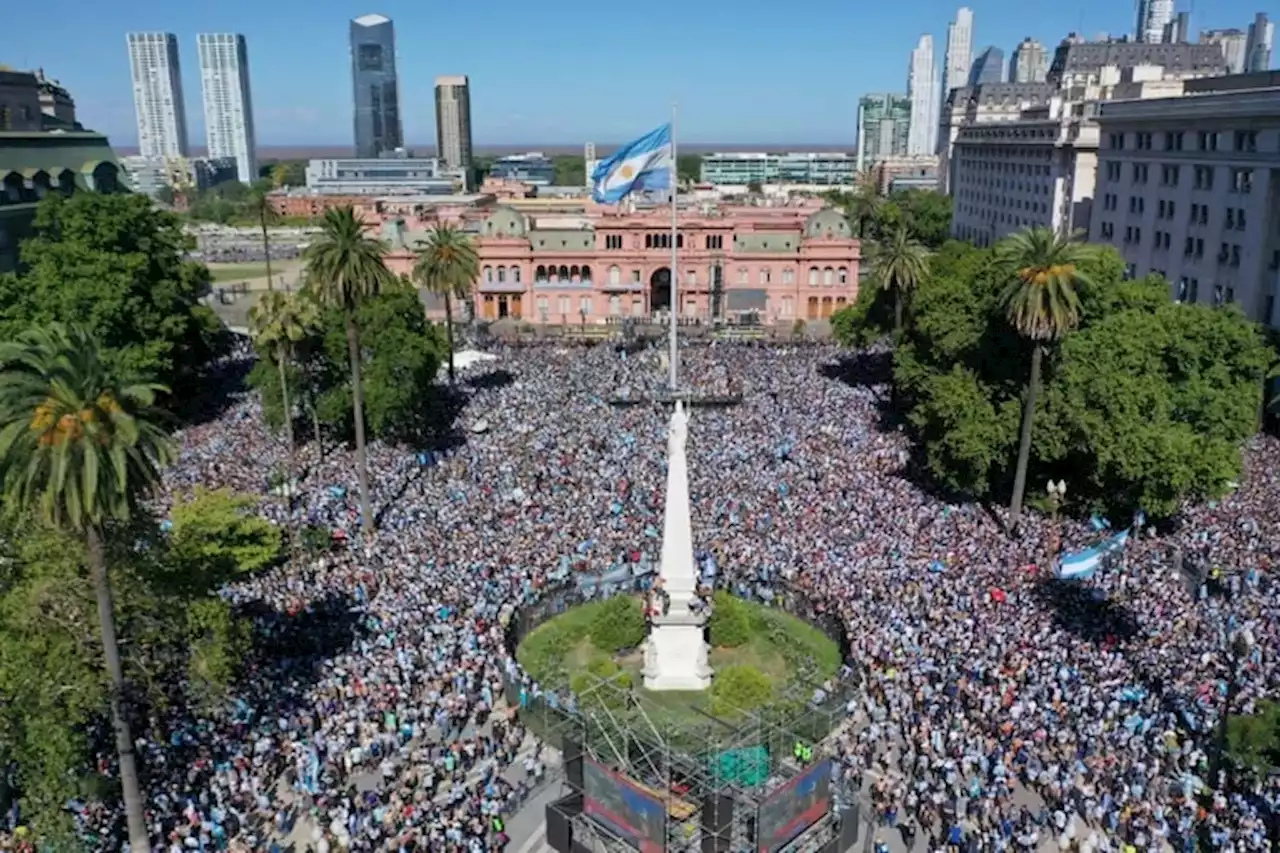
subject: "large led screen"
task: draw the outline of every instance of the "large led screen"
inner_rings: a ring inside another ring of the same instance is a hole
[[[603,824],[620,838],[644,853],[661,853],[665,847],[666,819],[666,807],[659,799],[601,765],[588,759],[583,761],[583,792],[585,813]]]
[[[829,761],[824,760],[810,768],[771,795],[760,805],[758,823],[759,853],[774,853],[784,847],[826,814],[830,806],[830,790],[831,768]]]

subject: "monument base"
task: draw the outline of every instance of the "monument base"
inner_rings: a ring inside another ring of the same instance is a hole
[[[653,691],[705,691],[711,685],[712,671],[708,661],[708,650],[700,620],[661,619],[655,620],[646,643],[643,676],[644,688]]]

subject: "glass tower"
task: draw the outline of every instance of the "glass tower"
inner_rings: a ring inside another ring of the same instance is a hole
[[[370,14],[352,19],[350,29],[353,87],[355,155],[362,158],[374,158],[403,146],[395,55],[394,27],[390,18],[376,14]]]

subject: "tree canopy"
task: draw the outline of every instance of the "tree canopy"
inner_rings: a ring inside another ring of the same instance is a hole
[[[1079,327],[1044,358],[1044,384],[1031,448],[1029,484],[1033,494],[1048,478],[1066,480],[1071,504],[1082,509],[1108,508],[1120,512],[1143,509],[1153,517],[1171,515],[1184,500],[1212,498],[1224,492],[1240,473],[1240,445],[1255,432],[1269,352],[1256,326],[1232,307],[1219,309],[1174,303],[1162,277],[1126,281],[1123,261],[1113,250],[1102,248],[1084,262],[1084,281],[1079,283]],[[995,252],[952,241],[933,256],[929,273],[918,288],[903,340],[893,355],[893,386],[897,404],[917,442],[919,464],[940,486],[961,496],[1002,499],[1011,491],[1030,344],[1009,325],[1001,299],[1012,276]],[[833,318],[833,329],[844,343],[857,344],[889,328],[891,314],[868,295]]]
[[[185,257],[194,244],[175,215],[157,209],[145,196],[84,193],[65,198],[52,194],[39,204],[32,236],[21,244],[22,272],[0,275],[0,339],[12,339],[32,326],[58,322],[84,326],[99,343],[104,361],[112,369],[146,375],[178,392],[186,389],[223,343],[220,321],[198,300],[210,289],[208,268]]]

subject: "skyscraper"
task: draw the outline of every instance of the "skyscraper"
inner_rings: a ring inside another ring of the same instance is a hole
[[[248,184],[258,178],[255,148],[255,137],[246,43],[244,36],[236,34],[213,34],[201,33],[197,38],[205,116],[208,156],[214,158],[230,157],[236,161],[238,180]]]
[[[1027,36],[1015,49],[1010,64],[1009,82],[1018,83],[1036,83],[1045,81],[1049,64],[1049,57],[1044,45]]]
[[[1248,39],[1247,33],[1237,29],[1220,29],[1201,32],[1200,39],[1201,44],[1215,44],[1220,45],[1223,51],[1227,73],[1234,74],[1243,73],[1245,68]]]
[[[911,124],[911,99],[902,93],[878,93],[864,96],[859,100],[858,115],[858,134],[856,168],[858,173],[890,156],[901,156],[907,154],[909,133]]]
[[[973,11],[967,7],[961,7],[948,28],[947,49],[945,61],[945,70],[940,100],[945,100],[951,89],[966,85],[968,81],[973,59]]]
[[[380,14],[368,14],[353,19],[350,24],[350,43],[352,59],[355,151],[357,157],[374,158],[404,146],[399,105],[393,22]]]
[[[127,34],[135,109],[137,118],[140,155],[147,158],[184,157],[188,154],[187,124],[181,79],[177,38],[172,33],[138,32]]]
[[[446,167],[470,171],[472,163],[472,137],[468,78],[464,75],[436,77],[435,96],[437,139],[437,155]]]
[[[1135,39],[1140,42],[1161,43],[1165,34],[1165,27],[1174,19],[1174,0],[1138,0],[1135,30]]]
[[[1176,13],[1169,23],[1165,25],[1162,39],[1163,43],[1175,44],[1188,42],[1190,37],[1190,12],[1184,11]]]
[[[993,46],[987,46],[973,62],[968,81],[970,86],[989,84],[996,84],[1004,82],[1005,65],[1003,52],[1000,48]]]
[[[917,47],[913,50],[909,67],[908,94],[910,101],[910,121],[907,153],[913,155],[933,154],[936,144],[939,115],[938,85],[935,68],[933,40],[930,34],[920,36]]]
[[[1254,22],[1249,25],[1246,46],[1244,71],[1248,73],[1265,71],[1270,69],[1274,35],[1274,24],[1269,22],[1266,14],[1261,12],[1256,15]]]

